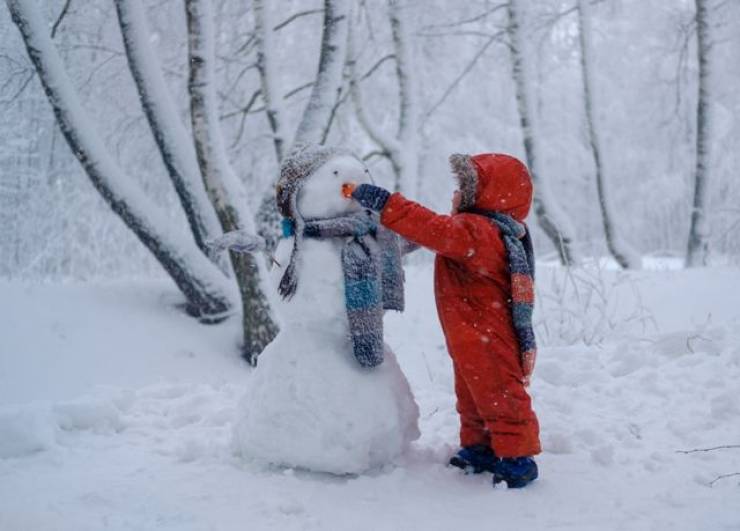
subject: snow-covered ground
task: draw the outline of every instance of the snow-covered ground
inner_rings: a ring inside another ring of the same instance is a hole
[[[408,268],[408,311],[387,317],[387,337],[409,379],[421,410],[421,438],[397,465],[358,477],[336,477],[295,470],[267,469],[237,459],[231,448],[231,430],[239,397],[251,379],[250,370],[235,357],[234,348],[239,335],[237,319],[215,326],[200,326],[174,309],[178,294],[167,282],[133,281],[109,284],[27,284],[0,282],[0,530],[171,529],[175,530],[348,529],[609,529],[740,529],[740,474],[740,458],[740,269],[673,270],[669,267],[627,274],[595,267],[569,272],[557,267],[540,267],[537,328],[542,346],[531,390],[541,422],[544,452],[538,459],[542,478],[524,490],[491,489],[490,476],[464,476],[443,465],[456,444],[457,423],[450,367],[436,319],[429,265]],[[736,447],[689,453],[680,452],[726,445]]]

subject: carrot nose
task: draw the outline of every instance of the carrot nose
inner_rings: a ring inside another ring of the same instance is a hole
[[[346,198],[351,198],[352,194],[355,189],[357,185],[355,183],[351,182],[347,182],[342,184],[341,189],[342,196]]]

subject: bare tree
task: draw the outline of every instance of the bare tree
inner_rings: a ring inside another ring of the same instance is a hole
[[[707,194],[706,190],[710,160],[711,137],[710,82],[710,57],[711,40],[709,22],[709,11],[708,0],[695,0],[696,10],[697,57],[698,61],[698,96],[696,122],[696,164],[694,176],[694,188],[686,260],[686,267],[695,267],[705,265],[707,261],[709,232],[707,216]]]
[[[528,53],[526,47],[527,37],[524,30],[521,0],[508,0],[508,28],[512,67],[512,73],[516,88],[517,108],[524,141],[525,157],[535,185],[534,208],[538,223],[555,247],[562,263],[569,266],[577,262],[573,247],[573,230],[569,221],[550,196],[547,184],[543,177],[540,158],[541,152],[538,141],[535,120],[536,116],[531,102],[532,86],[526,60]]]
[[[269,6],[265,5],[264,0],[253,0],[253,8],[255,23],[255,37],[257,52],[257,60],[256,64],[259,74],[261,87],[260,92],[264,102],[265,112],[272,134],[274,146],[278,163],[283,159],[285,140],[283,134],[282,114],[280,106],[281,98],[278,93],[274,59],[272,54],[274,46],[273,39],[273,26],[270,15]]]
[[[323,144],[328,136],[337,100],[342,84],[342,71],[346,55],[346,39],[349,20],[349,2],[345,0],[324,0],[322,37],[317,74],[313,83],[310,97],[303,112],[289,151],[306,144]],[[282,140],[286,134],[277,105],[278,82],[272,73],[270,38],[267,33],[276,30],[268,25],[267,6],[259,0],[255,3],[255,14],[258,48],[262,49],[258,62],[264,101],[269,120],[274,139],[281,139],[280,145],[275,144],[279,164],[285,152]],[[268,248],[274,248],[280,229],[280,215],[277,210],[274,188],[270,187],[261,201],[256,217],[257,231],[268,242]]]
[[[179,116],[176,106],[168,90],[157,56],[151,48],[145,12],[140,0],[115,0],[119,24],[126,52],[127,62],[136,86],[138,95],[165,166],[186,214],[196,242],[203,252],[209,253],[204,242],[209,238],[220,234],[218,221],[202,184],[192,140]]]
[[[210,0],[186,0],[190,68],[189,87],[193,136],[199,164],[205,188],[218,216],[223,232],[244,229],[253,233],[252,214],[246,208],[247,203],[244,188],[238,180],[228,159],[218,119],[214,73],[215,59],[213,17]],[[279,331],[273,319],[261,280],[266,273],[264,264],[252,255],[230,252],[230,259],[241,294],[244,344],[243,342],[243,357],[252,364],[256,364],[257,357]]]
[[[595,175],[602,221],[606,241],[609,251],[622,268],[640,268],[640,258],[619,235],[615,227],[607,169],[604,163],[600,138],[600,127],[597,110],[597,92],[595,88],[593,53],[591,38],[593,34],[591,26],[591,8],[589,0],[578,0],[578,7],[579,33],[581,53],[580,57],[585,109],[588,128],[590,146],[595,166]]]
[[[57,51],[48,33],[48,25],[31,2],[24,0],[6,0],[13,21],[21,32],[29,57],[33,63],[62,133],[75,156],[83,167],[93,185],[111,208],[149,250],[171,277],[187,300],[187,312],[206,321],[223,318],[231,306],[229,283],[223,274],[201,251],[193,241],[182,237],[167,228],[170,224],[158,210],[121,170],[111,158],[97,133],[92,121],[87,115],[63,67]]]
[[[305,144],[323,144],[327,138],[334,108],[342,83],[342,71],[345,60],[347,33],[349,22],[349,10],[350,2],[346,0],[324,0],[323,27],[320,54],[317,75],[307,104],[302,115],[293,140],[293,147]]]
[[[387,135],[374,123],[367,113],[360,84],[362,80],[356,69],[357,58],[355,29],[350,29],[348,63],[350,74],[350,91],[359,123],[391,164],[394,174],[394,190],[406,193],[415,193],[418,185],[419,159],[419,116],[412,37],[408,27],[408,15],[399,0],[388,0],[387,11],[393,42],[393,58],[395,62],[399,99],[398,128],[394,136]]]

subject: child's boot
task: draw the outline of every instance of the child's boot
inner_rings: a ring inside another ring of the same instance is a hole
[[[495,463],[499,460],[496,456],[491,448],[485,445],[473,445],[461,448],[455,455],[450,458],[449,465],[462,469],[468,474],[472,473],[477,474],[486,471],[493,472]]]
[[[518,457],[516,458],[504,458],[497,460],[493,468],[493,482],[494,486],[501,482],[505,482],[509,488],[521,488],[538,478],[538,468],[532,457]]]

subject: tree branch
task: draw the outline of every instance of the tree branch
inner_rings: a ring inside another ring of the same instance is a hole
[[[51,38],[54,39],[56,35],[58,29],[62,22],[64,18],[67,14],[71,4],[71,0],[66,0],[66,1],[59,15],[54,23],[52,27],[51,34]]]
[[[492,43],[500,39],[506,32],[502,31],[492,35],[490,35],[488,40],[476,53],[468,64],[431,108],[425,113],[422,121],[422,125],[426,123],[426,122],[431,116],[444,102],[460,83],[465,78]]]
[[[302,11],[294,14],[288,17],[287,19],[273,27],[273,31],[278,31],[282,29],[297,19],[309,15],[316,14],[325,12],[323,8],[319,9],[315,9]]]
[[[701,448],[686,450],[676,450],[676,453],[689,454],[699,452],[706,452],[718,450],[723,449],[736,449],[740,448],[740,444],[735,445],[723,445],[714,447],[706,448]]]

